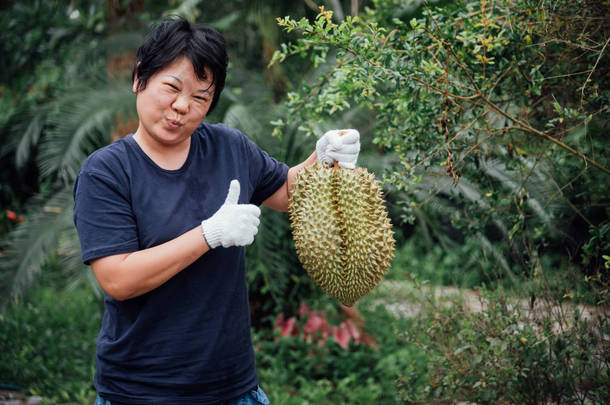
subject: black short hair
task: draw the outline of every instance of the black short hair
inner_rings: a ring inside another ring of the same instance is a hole
[[[212,111],[216,105],[225,83],[228,60],[225,41],[221,34],[209,26],[191,24],[183,18],[171,17],[163,20],[155,26],[147,36],[138,50],[132,74],[132,80],[137,76],[138,80],[137,91],[145,90],[148,81],[155,73],[163,69],[180,57],[185,56],[190,60],[194,68],[195,73],[200,80],[208,79],[205,70],[206,66],[212,73],[212,83],[214,87],[213,97],[208,113]]]

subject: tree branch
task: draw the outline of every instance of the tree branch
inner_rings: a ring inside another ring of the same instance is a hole
[[[585,88],[596,68],[607,46],[610,41],[610,36],[602,48],[596,61],[595,64],[589,73],[581,89],[581,99],[580,101],[582,106],[584,95]]]
[[[495,104],[481,94],[478,96],[495,111],[501,115],[515,123],[521,129],[539,136],[553,143],[575,155],[581,158],[588,163],[608,174],[610,174],[610,170],[601,165],[580,152],[574,149],[560,141],[552,137],[547,134],[532,127],[528,124],[512,116]]]
[[[488,105],[495,111],[501,115],[515,123],[521,129],[541,137],[553,143],[575,155],[581,158],[586,162],[599,169],[605,173],[610,175],[610,170],[578,151],[572,148],[559,140],[554,138],[547,134],[534,128],[528,124],[512,116],[484,96],[482,92],[466,68],[461,62],[448,42],[444,41],[448,46],[455,61],[465,74],[472,85],[476,90],[476,96]],[[608,41],[606,43],[607,46]]]

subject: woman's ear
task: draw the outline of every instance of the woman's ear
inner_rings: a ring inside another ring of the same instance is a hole
[[[138,83],[139,85],[138,76],[138,72],[140,64],[140,62],[138,62],[134,71],[133,83],[132,88],[132,92],[136,94],[137,94],[138,90]]]
[[[137,94],[138,90],[138,78],[136,74],[133,81],[132,92],[135,94]]]

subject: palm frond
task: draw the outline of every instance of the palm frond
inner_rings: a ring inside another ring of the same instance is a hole
[[[504,256],[503,252],[494,245],[486,236],[479,232],[475,235],[479,241],[483,251],[490,255],[494,260],[504,270],[505,274],[510,277],[511,281],[516,282],[516,277]]]
[[[75,227],[73,232],[67,232],[60,238],[57,251],[60,261],[60,267],[67,280],[66,287],[69,289],[82,285],[83,281],[89,284],[95,294],[100,298],[102,297],[102,291],[90,268],[82,262],[80,242]]]
[[[263,128],[259,121],[261,119],[256,117],[251,109],[244,105],[239,103],[237,103],[230,106],[226,112],[223,121],[228,126],[238,129],[250,137],[256,137],[256,134],[260,134],[263,132]]]
[[[19,169],[23,168],[30,159],[32,149],[39,141],[47,114],[47,109],[41,108],[32,114],[27,112],[21,119],[25,121],[22,125],[16,125],[17,130],[24,128],[22,133],[12,138],[19,139],[16,150],[15,159],[16,167]]]
[[[50,128],[41,143],[38,159],[38,163],[43,177],[56,174],[68,184],[74,180],[82,163],[88,154],[94,150],[110,142],[110,132],[115,125],[118,116],[135,116],[135,106],[133,95],[129,90],[131,86],[126,82],[120,81],[109,86],[87,87],[72,90],[56,100],[47,121]]]
[[[531,190],[535,190],[548,189],[547,182],[536,182],[534,178],[530,177],[525,181],[519,178],[519,174],[507,169],[505,164],[497,160],[489,161],[481,160],[481,166],[489,176],[499,181],[508,189],[512,191],[518,196],[522,196],[522,188],[527,189],[528,197],[526,200],[527,205],[534,211],[550,231],[555,231],[555,227],[550,216],[543,207],[539,200],[532,195]],[[544,194],[544,191],[537,191],[537,194]]]
[[[32,149],[37,143],[40,138],[47,113],[45,106],[38,106],[34,109],[29,109],[25,107],[16,108],[8,119],[0,127],[0,132],[2,135],[2,143],[0,146],[0,158],[14,159],[17,168],[22,169],[30,158]]]
[[[435,169],[431,169],[423,175],[421,182],[417,184],[415,188],[418,200],[426,200],[430,194],[443,195],[450,197],[462,198],[481,207],[482,210],[489,211],[492,209],[489,203],[482,197],[484,193],[477,184],[465,178],[461,178],[457,184],[453,185],[453,180],[441,171]],[[504,235],[508,235],[508,229],[506,225],[497,219],[494,219],[494,224]],[[428,203],[435,209],[439,207],[433,204],[438,201],[437,198],[431,198]]]
[[[57,247],[60,240],[69,239],[76,239],[76,232],[72,221],[73,203],[71,187],[66,186],[47,199],[42,196],[38,196],[32,199],[26,211],[31,213],[27,215],[25,222],[21,224],[6,236],[2,243],[0,261],[1,266],[0,279],[0,296],[7,298],[13,295],[23,293],[39,274],[42,266],[51,256],[58,253]]]

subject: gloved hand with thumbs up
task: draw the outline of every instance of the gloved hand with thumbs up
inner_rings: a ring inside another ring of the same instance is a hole
[[[202,228],[204,237],[210,248],[215,248],[222,245],[223,247],[240,246],[248,245],[252,243],[258,231],[260,211],[258,206],[251,204],[239,204],[238,201],[240,193],[240,182],[235,179],[231,181],[227,197],[224,203],[214,215],[206,220],[202,221]]]

